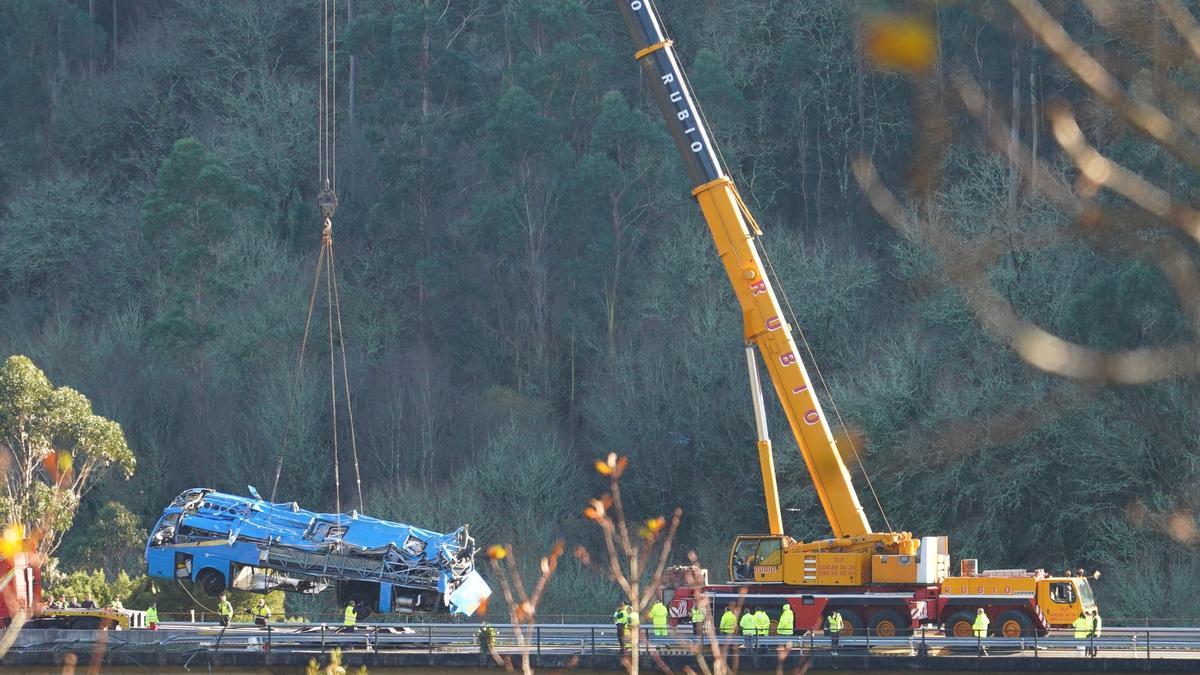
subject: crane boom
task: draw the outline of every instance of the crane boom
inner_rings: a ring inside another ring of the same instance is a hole
[[[637,48],[636,57],[644,68],[652,90],[693,184],[693,196],[697,199],[742,310],[746,343],[757,345],[814,484],[835,537],[860,537],[873,534],[810,380],[782,308],[766,273],[753,237],[761,233],[725,169],[680,66],[671,41],[667,38],[651,0],[616,0]],[[772,534],[783,534],[778,518],[779,506],[768,440],[760,440],[759,447]]]
[[[987,612],[1002,635],[1012,637],[1067,624],[1095,604],[1088,581],[1082,577],[1048,577],[1043,571],[1001,570],[981,573],[964,561],[962,576],[952,576],[946,536],[913,537],[910,532],[873,532],[862,509],[777,298],[764,269],[755,237],[762,234],[726,171],[651,0],[615,0],[634,40],[639,59],[693,184],[693,190],[741,307],[770,530],[768,535],[738,535],[729,554],[730,585],[693,585],[692,580],[663,589],[675,612],[711,602],[713,616],[721,607],[782,600],[795,612],[794,628],[819,629],[834,610],[839,613],[849,634],[899,635],[922,626],[941,626],[947,635],[971,636],[978,612]],[[751,345],[760,353],[818,493],[835,537],[799,543],[783,533],[758,372]]]

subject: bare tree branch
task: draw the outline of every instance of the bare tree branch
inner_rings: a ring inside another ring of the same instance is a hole
[[[1158,108],[1132,98],[1108,71],[1080,45],[1069,36],[1062,24],[1054,19],[1037,0],[1007,0],[1045,48],[1050,50],[1059,61],[1073,73],[1080,82],[1102,101],[1123,117],[1130,125],[1151,137],[1177,158],[1195,168],[1200,169],[1200,149],[1186,138],[1182,130]]]

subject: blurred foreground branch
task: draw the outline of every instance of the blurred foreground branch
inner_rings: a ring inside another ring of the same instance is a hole
[[[971,241],[961,237],[934,204],[935,184],[922,180],[907,204],[883,183],[872,160],[863,155],[854,160],[854,177],[876,211],[894,228],[934,254],[946,279],[957,288],[986,331],[1008,343],[1027,362],[1043,370],[1070,378],[1122,384],[1139,384],[1200,373],[1200,275],[1193,249],[1200,240],[1200,212],[1179,196],[1107,156],[1087,141],[1071,107],[1063,101],[1052,102],[1046,110],[1053,136],[1077,174],[1074,183],[1023,143],[999,109],[964,68],[954,68],[952,77],[960,102],[982,128],[991,148],[1006,158],[1025,186],[1037,186],[1038,194],[1072,217],[1075,227],[1060,231],[1021,232],[1000,242],[988,240]],[[1022,316],[989,279],[989,267],[1004,250],[1044,248],[1074,239],[1101,250],[1137,257],[1158,268],[1170,284],[1192,330],[1192,340],[1172,344],[1124,349],[1097,349],[1066,338]],[[1197,106],[1194,96],[1158,78],[1152,90],[1165,92],[1184,112],[1182,125],[1135,87],[1127,88],[1036,0],[1007,1],[1033,36],[1095,100],[1155,145],[1193,170],[1200,170],[1200,145],[1189,129],[1185,111]],[[1156,3],[1186,45],[1169,51],[1173,61],[1186,59],[1195,68],[1200,54],[1200,25],[1181,2],[1162,0]],[[1123,25],[1118,14],[1129,6],[1099,2],[1085,2],[1102,25]],[[927,147],[948,144],[945,132],[917,140],[921,158],[941,154]],[[1100,200],[1102,189],[1119,197],[1120,207]],[[922,73],[912,74],[923,91],[931,84]],[[944,128],[949,122],[936,120],[919,128]],[[936,167],[914,167],[922,175],[936,174]]]

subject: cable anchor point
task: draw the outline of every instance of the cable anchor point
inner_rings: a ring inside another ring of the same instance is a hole
[[[332,221],[329,217],[325,218],[321,237],[322,245],[327,245],[331,243],[332,239]]]

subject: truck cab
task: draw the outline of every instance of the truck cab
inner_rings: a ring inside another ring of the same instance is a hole
[[[1092,611],[1097,609],[1093,592],[1087,577],[1049,577],[1038,580],[1036,595],[1038,607],[1046,618],[1048,623],[1053,626],[1069,626],[1085,611]]]

